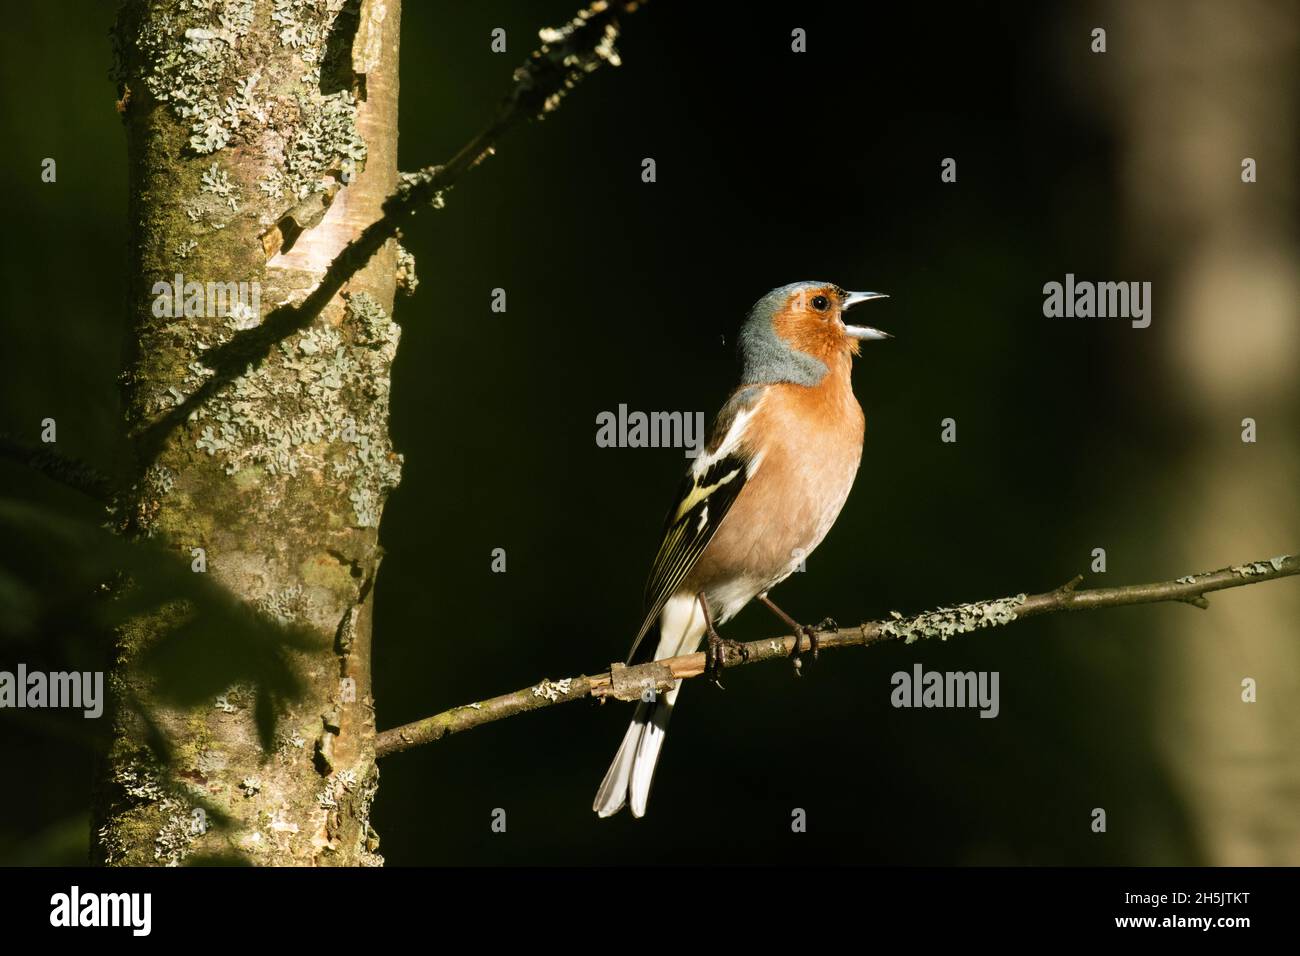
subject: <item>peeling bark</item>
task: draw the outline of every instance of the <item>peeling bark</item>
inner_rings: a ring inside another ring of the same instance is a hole
[[[311,649],[287,651],[307,690],[280,713],[274,747],[267,752],[259,739],[253,693],[241,686],[195,710],[165,705],[139,659],[182,609],[145,617],[121,632],[112,687],[115,739],[98,779],[92,853],[99,863],[127,865],[177,864],[212,855],[266,865],[380,864],[367,812],[377,785],[370,672],[372,586],[379,563],[377,530],[384,500],[401,473],[387,430],[390,371],[399,333],[391,319],[398,251],[390,240],[309,325],[273,348],[265,360],[221,387],[179,426],[149,438],[151,428],[209,378],[204,352],[250,333],[271,309],[303,300],[341,248],[378,215],[396,184],[399,0],[132,0],[122,9],[115,36],[130,168],[132,342],[123,381],[137,480],[119,517],[125,534],[163,539],[188,561],[192,547],[206,551],[207,573],[248,603],[319,638]],[[160,315],[158,283],[173,283],[183,274],[182,303],[206,306],[202,314]],[[210,284],[257,282],[260,302],[233,305],[231,292],[215,310]],[[130,701],[139,701],[174,748],[170,766],[156,762],[148,745],[154,730]]]

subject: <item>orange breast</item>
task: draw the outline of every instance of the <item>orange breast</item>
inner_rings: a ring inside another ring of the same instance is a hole
[[[851,390],[849,357],[845,354],[818,386],[811,388],[786,383],[769,386],[746,432],[763,438],[752,446],[763,458],[681,589],[688,592],[711,591],[740,577],[752,581],[755,595],[783,577],[825,537],[845,502],[860,463],[864,426],[863,413]],[[733,600],[734,586],[727,588],[729,600]]]

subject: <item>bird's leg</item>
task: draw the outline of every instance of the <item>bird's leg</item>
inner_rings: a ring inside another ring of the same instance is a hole
[[[790,656],[794,666],[796,675],[801,676],[801,638],[804,634],[809,638],[812,660],[816,663],[818,656],[818,633],[815,628],[802,625],[773,603],[765,593],[757,598],[762,603],[792,629],[795,636],[795,644]]]
[[[748,659],[748,652],[742,644],[722,638],[715,629],[706,597],[702,591],[696,595],[704,616],[707,639],[705,673],[705,678],[721,686],[719,678],[726,662],[726,650],[736,651],[743,661]]]

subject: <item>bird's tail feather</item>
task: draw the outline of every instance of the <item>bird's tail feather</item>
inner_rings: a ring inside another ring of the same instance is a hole
[[[639,703],[618,751],[599,788],[592,808],[601,818],[612,815],[629,803],[633,816],[640,817],[644,815],[654,772],[665,737],[667,726],[682,683],[679,679],[672,689],[650,701]],[[694,651],[704,633],[703,616],[694,598],[672,598],[665,606],[661,620],[661,639],[655,655],[656,660]]]
[[[626,804],[626,793],[637,748],[646,722],[647,704],[638,704],[634,717],[616,754],[598,790],[592,807],[600,817],[607,817],[621,809]]]
[[[627,803],[629,787],[641,747],[642,739],[653,718],[652,711],[660,705],[641,702],[638,706],[621,744],[598,790],[593,806],[596,813],[603,818],[620,811]],[[645,796],[639,801],[643,811]],[[633,800],[634,814],[637,801]],[[660,733],[660,745],[663,739]]]
[[[629,791],[631,813],[638,818],[644,816],[651,784],[674,704],[673,700],[680,685],[680,680],[674,690],[653,704],[648,705],[649,711],[636,751],[632,766]]]

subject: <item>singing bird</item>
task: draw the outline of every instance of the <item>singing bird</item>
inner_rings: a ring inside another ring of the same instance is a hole
[[[805,281],[777,288],[757,301],[739,332],[742,379],[715,419],[707,444],[689,469],[668,519],[645,591],[645,617],[626,661],[630,664],[694,653],[707,637],[708,674],[716,680],[730,650],[740,646],[723,640],[716,629],[756,597],[798,635],[807,634],[815,660],[816,632],[799,624],[769,600],[768,592],[792,573],[825,537],[844,505],[860,463],[865,419],[851,387],[851,364],[861,341],[890,338],[884,331],[845,323],[844,312],[856,304],[887,296],[872,292],[847,292],[832,283]],[[635,818],[644,815],[653,774],[680,686],[679,679],[671,690],[639,705],[592,806],[601,817],[611,816],[628,803]],[[797,640],[793,655],[797,667],[800,644]]]

